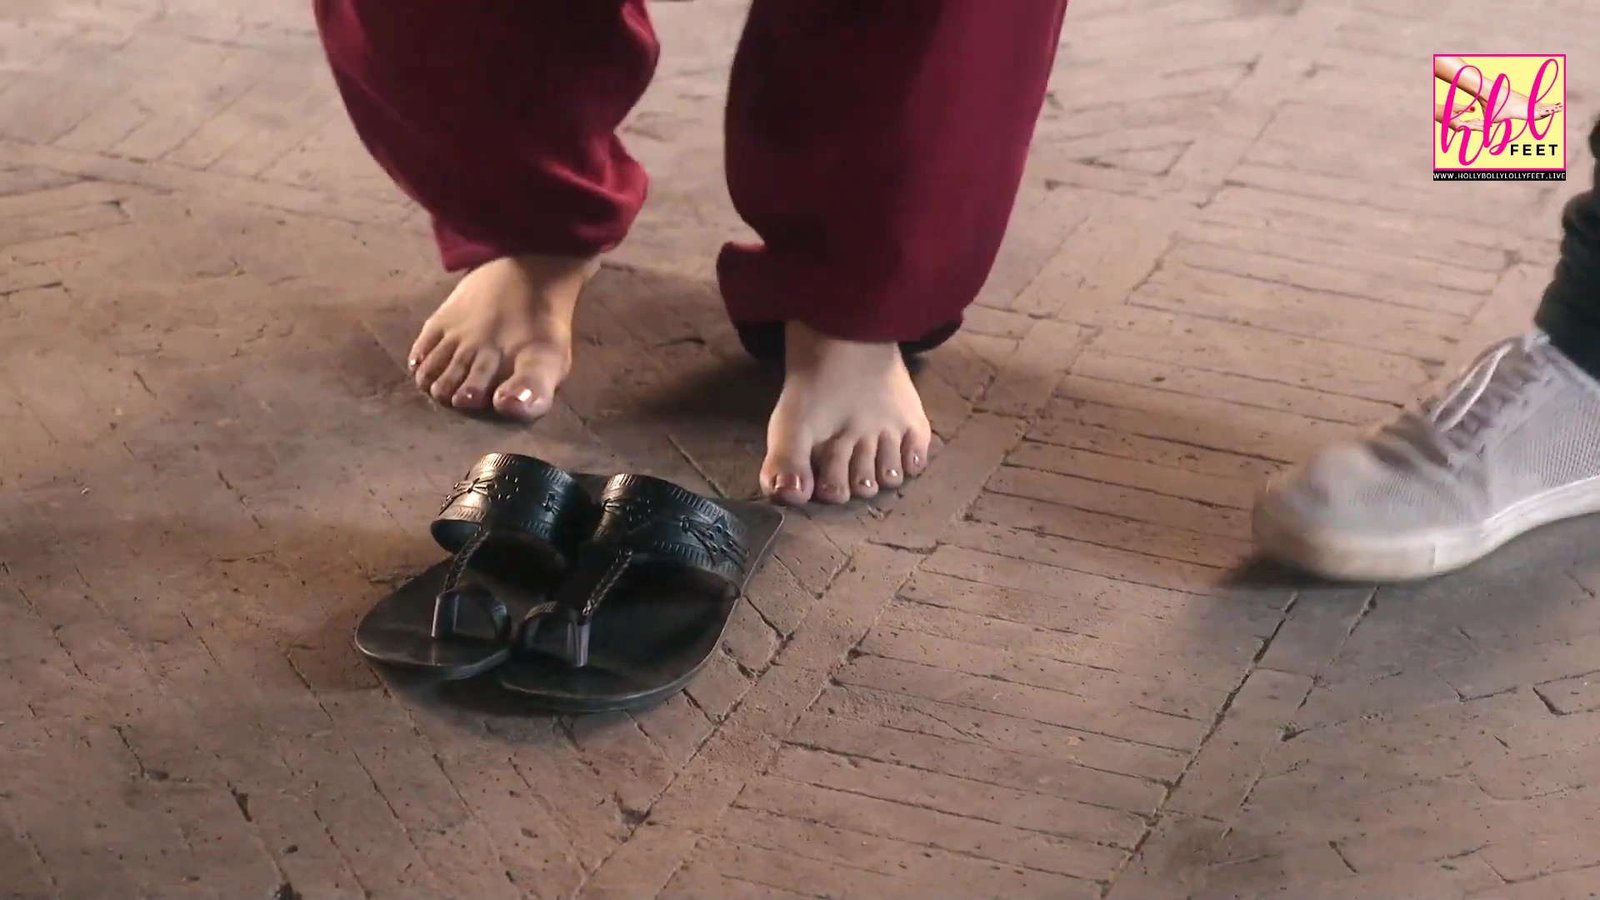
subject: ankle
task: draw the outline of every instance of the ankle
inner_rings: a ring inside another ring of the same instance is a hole
[[[580,287],[598,271],[600,264],[599,256],[585,257],[556,256],[537,254],[523,254],[497,259],[485,265],[508,265],[516,268],[520,275],[533,283],[553,287]]]
[[[811,370],[827,367],[843,366],[858,370],[862,369],[889,368],[902,363],[898,345],[892,342],[867,342],[853,341],[828,335],[798,321],[790,321],[785,326],[785,357],[788,368]]]
[[[557,257],[538,255],[518,255],[495,258],[474,268],[462,278],[463,285],[481,285],[486,292],[478,296],[500,296],[521,301],[535,314],[542,327],[556,331],[569,332],[579,297],[588,280],[598,269],[598,258]]]

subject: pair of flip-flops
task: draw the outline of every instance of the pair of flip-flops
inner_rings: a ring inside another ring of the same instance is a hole
[[[632,708],[653,703],[683,688],[714,652],[730,616],[752,574],[769,553],[784,518],[776,507],[760,502],[711,500],[666,481],[639,475],[600,476],[570,473],[532,457],[494,453],[480,460],[450,494],[432,525],[433,537],[452,555],[379,602],[360,622],[355,635],[356,648],[374,661],[425,672],[444,680],[471,678],[496,669],[501,686],[525,696],[533,707],[554,712],[594,712]]]

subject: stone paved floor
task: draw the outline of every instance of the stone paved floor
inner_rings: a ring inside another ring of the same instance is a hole
[[[1600,12],[1589,0],[1403,2],[1399,0],[1077,0],[1011,239],[968,329],[920,375],[945,450],[935,472],[900,498],[795,518],[708,671],[683,695],[649,712],[576,720],[529,717],[490,695],[383,683],[350,649],[352,623],[387,586],[435,558],[424,528],[439,495],[481,451],[528,450],[572,466],[651,471],[709,490],[747,492],[772,389],[741,362],[708,278],[715,246],[738,230],[716,167],[723,76],[743,9],[735,0],[657,3],[666,52],[658,81],[627,133],[657,177],[652,206],[583,306],[578,374],[551,421],[526,431],[435,412],[399,376],[413,327],[448,283],[435,270],[422,222],[359,150],[330,88],[304,3],[237,0],[4,0],[0,29],[0,894],[78,898],[581,897],[1565,897],[1600,891],[1600,563],[1589,556],[1600,522],[1557,527],[1464,574],[1413,589],[1324,588],[1246,569],[1248,499],[1260,478],[1313,446],[1390,412],[1490,337],[1521,328],[1553,259],[1556,212],[1572,184],[1431,184],[1427,170],[1424,65],[1435,49],[1568,52],[1575,66],[1573,136],[1599,109]]]

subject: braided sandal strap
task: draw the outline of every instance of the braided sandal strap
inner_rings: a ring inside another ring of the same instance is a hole
[[[587,664],[590,629],[595,612],[615,591],[631,567],[641,564],[661,565],[706,574],[731,589],[742,582],[753,555],[746,526],[721,505],[668,482],[646,476],[624,475],[611,479],[602,496],[599,523],[580,553],[579,562],[551,602],[529,612],[517,640],[522,649],[532,649],[537,630],[552,619],[562,619],[566,628],[565,657],[574,668]]]
[[[519,545],[543,564],[563,568],[570,561],[582,536],[593,523],[595,512],[587,494],[570,474],[536,458],[500,453],[483,456],[451,490],[433,524],[432,533],[440,545],[454,554],[436,599],[430,631],[435,640],[455,635],[463,602],[474,604],[489,616],[497,642],[510,638],[511,626],[506,605],[483,586],[461,584],[470,567],[487,545],[502,543]]]

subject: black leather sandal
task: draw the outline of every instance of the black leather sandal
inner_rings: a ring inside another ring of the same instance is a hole
[[[479,461],[449,495],[430,529],[437,543],[455,555],[424,572],[378,603],[358,624],[354,643],[365,656],[382,663],[428,672],[443,679],[469,679],[507,660],[514,626],[529,610],[546,601],[598,519],[597,495],[606,481],[596,476],[573,475],[537,459],[513,454],[490,454]]]
[[[712,501],[670,483],[645,476],[619,475],[608,481],[601,499],[601,519],[555,596],[529,610],[518,629],[513,657],[497,673],[503,686],[526,696],[540,709],[558,712],[594,712],[634,708],[658,701],[686,686],[717,646],[734,607],[753,573],[770,552],[783,520],[782,511],[766,502]]]

